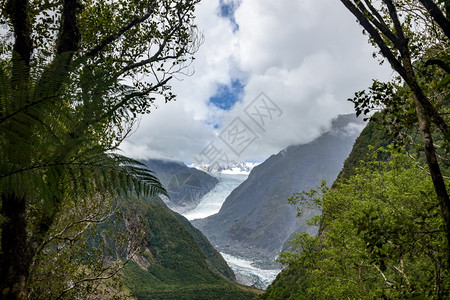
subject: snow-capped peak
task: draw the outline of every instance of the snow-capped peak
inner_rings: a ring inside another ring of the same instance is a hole
[[[224,165],[216,164],[212,165],[202,164],[197,164],[193,163],[188,166],[194,168],[210,173],[233,174],[243,174],[248,175],[252,169],[256,166],[260,164],[260,163],[249,162],[241,161],[243,162],[239,162],[231,163],[225,166]]]

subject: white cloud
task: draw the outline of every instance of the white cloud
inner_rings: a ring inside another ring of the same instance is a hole
[[[259,138],[241,154],[241,159],[263,159],[291,144],[308,142],[319,135],[338,114],[352,112],[352,105],[346,101],[355,91],[363,89],[370,85],[372,78],[386,78],[390,73],[387,67],[381,67],[371,56],[372,49],[351,15],[339,1],[317,0],[242,0],[234,16],[240,30],[234,31],[232,21],[218,16],[219,0],[204,0],[197,8],[197,23],[204,32],[205,41],[196,56],[194,75],[174,84],[174,92],[179,96],[176,102],[162,105],[157,111],[143,118],[139,129],[123,146],[125,153],[138,158],[153,156],[189,161],[209,143],[215,141],[219,132],[237,116],[245,116],[244,108],[263,91],[283,110],[283,116],[274,119],[262,130],[254,129]],[[224,112],[207,103],[209,98],[215,94],[218,84],[230,84],[232,78],[243,78],[245,73],[246,84],[242,103],[237,103],[232,111]],[[208,123],[217,123],[223,126],[216,130]]]

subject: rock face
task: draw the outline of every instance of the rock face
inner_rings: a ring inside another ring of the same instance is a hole
[[[166,198],[163,198],[164,202],[173,210],[179,213],[183,213],[196,207],[202,197],[212,189],[219,182],[216,178],[202,171],[188,167],[181,162],[151,159],[149,160],[142,161],[150,170],[154,171],[156,175],[168,192],[170,199]]]
[[[247,180],[235,189],[225,201],[219,213],[202,220],[195,220],[193,224],[204,233],[215,247],[221,251],[250,258],[260,257],[262,266],[269,266],[291,238],[295,232],[308,232],[314,235],[317,231],[317,227],[307,226],[305,221],[320,212],[316,210],[305,209],[301,218],[297,218],[297,208],[289,204],[287,200],[293,193],[318,187],[323,179],[330,185],[336,178],[352,148],[354,142],[364,124],[352,115],[339,116],[333,121],[331,130],[325,133],[315,140],[307,144],[291,146],[277,154],[270,157],[261,164],[253,169]]]
[[[264,284],[260,279],[259,277],[250,275],[246,275],[237,273],[236,276],[236,281],[241,284],[247,286],[263,290],[265,289],[265,285]]]

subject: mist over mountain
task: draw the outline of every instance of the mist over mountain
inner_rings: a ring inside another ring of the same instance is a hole
[[[148,168],[154,172],[156,176],[161,182],[166,189],[170,198],[162,197],[163,201],[175,212],[182,213],[190,210],[196,207],[202,197],[212,189],[218,183],[218,179],[198,169],[187,167],[184,163],[180,162],[166,160],[152,159],[142,161]]]
[[[296,218],[297,208],[289,204],[287,200],[293,193],[317,187],[324,179],[330,186],[341,170],[344,162],[351,150],[354,142],[365,124],[353,115],[342,115],[333,121],[331,129],[323,134],[315,140],[307,144],[290,146],[279,153],[270,157],[252,170],[248,178],[229,195],[218,213],[207,218],[193,221],[194,225],[202,231],[216,248],[224,252],[254,259],[259,257],[261,265],[270,265],[278,254],[285,248],[287,242],[295,232],[307,232],[314,235],[319,228],[306,225],[306,220],[320,211],[305,209],[301,218]]]

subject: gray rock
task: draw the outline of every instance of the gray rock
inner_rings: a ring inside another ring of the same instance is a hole
[[[203,196],[211,190],[218,182],[217,178],[197,169],[188,167],[181,162],[163,160],[152,159],[148,160],[142,161],[150,170],[152,170],[164,186],[168,192],[170,199],[166,197],[162,197],[165,203],[173,210],[179,213],[183,213],[196,207]]]
[[[254,275],[245,275],[240,273],[236,273],[236,282],[243,285],[253,287],[258,289],[265,290],[266,288],[265,284],[264,284],[258,276]]]
[[[333,121],[331,130],[323,134],[315,140],[307,144],[291,146],[272,156],[252,170],[248,178],[227,197],[219,213],[201,220],[196,220],[192,223],[202,231],[216,248],[222,251],[252,259],[256,257],[260,258],[260,266],[274,267],[274,259],[283,250],[287,248],[288,242],[296,232],[306,232],[316,235],[318,228],[306,225],[306,220],[319,213],[319,210],[305,208],[302,217],[297,218],[297,206],[290,205],[287,200],[293,193],[317,187],[324,179],[330,186],[336,178],[352,148],[354,142],[364,124],[352,115],[343,115]]]

